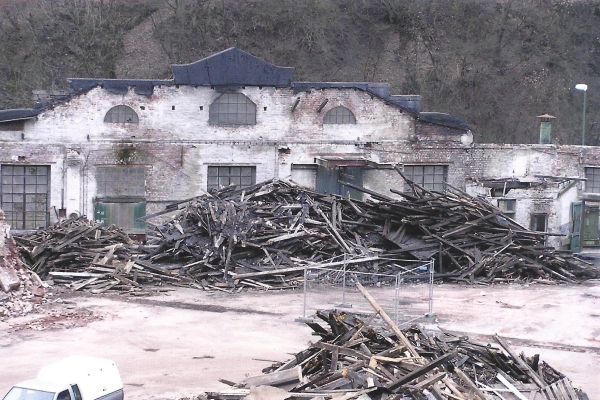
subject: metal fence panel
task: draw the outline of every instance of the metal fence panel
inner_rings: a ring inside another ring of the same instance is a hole
[[[432,261],[401,261],[395,260],[398,270],[396,274],[359,271],[354,268],[349,268],[345,265],[338,267],[308,266],[304,271],[303,294],[303,314],[301,320],[311,320],[317,310],[338,309],[347,309],[355,313],[368,315],[375,313],[368,302],[357,289],[355,283],[358,282],[365,287],[386,313],[399,325],[420,321],[433,314],[433,277],[434,269]]]

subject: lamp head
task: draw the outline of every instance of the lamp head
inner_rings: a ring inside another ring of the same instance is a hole
[[[576,90],[585,91],[583,92],[587,91],[588,86],[585,84],[577,84],[575,87]]]

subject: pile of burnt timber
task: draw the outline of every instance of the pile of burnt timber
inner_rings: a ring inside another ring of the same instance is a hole
[[[182,278],[170,276],[166,271],[137,263],[137,256],[142,254],[141,247],[132,241],[124,231],[113,226],[105,227],[100,223],[89,220],[84,216],[64,220],[56,224],[27,235],[15,237],[22,262],[43,279],[50,279],[55,283],[64,284],[75,290],[85,290],[94,293],[100,293],[110,290],[123,291],[135,294],[145,294],[147,285],[160,285],[165,282],[174,283],[182,282]]]
[[[560,252],[544,245],[546,234],[529,230],[517,224],[485,200],[474,198],[452,187],[443,193],[429,191],[411,182],[412,194],[395,191],[403,199],[395,199],[363,189],[371,198],[365,202],[335,195],[323,195],[280,181],[270,181],[238,190],[233,187],[168,207],[164,212],[178,211],[177,215],[152,231],[147,241],[155,247],[146,259],[152,263],[177,262],[181,265],[180,273],[203,284],[244,285],[266,288],[291,286],[301,280],[303,267],[321,266],[353,269],[361,272],[396,273],[404,271],[400,260],[436,260],[437,277],[458,281],[490,283],[497,281],[563,281],[572,282],[597,276],[597,270],[568,252]],[[344,255],[344,261],[330,262]]]
[[[585,393],[573,388],[569,379],[536,356],[531,357],[516,354],[505,340],[495,334],[496,346],[480,342],[446,331],[432,333],[417,325],[400,330],[362,287],[358,286],[377,312],[369,317],[335,310],[316,313],[321,323],[311,322],[307,323],[320,339],[287,362],[277,363],[263,370],[263,375],[249,377],[234,386],[237,390],[219,393],[207,393],[208,398],[218,400],[232,400],[245,396],[249,388],[264,385],[276,387],[289,393],[276,398],[329,398],[346,400],[359,397],[370,399],[481,399],[587,399]],[[376,317],[380,317],[384,324],[375,324]]]

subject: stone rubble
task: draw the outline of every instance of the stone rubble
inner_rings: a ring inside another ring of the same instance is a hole
[[[10,228],[5,220],[3,211],[0,209],[0,321],[5,321],[11,318],[23,316],[39,310],[41,304],[45,302],[47,297],[51,295],[49,285],[41,280],[38,275],[24,267],[20,261],[14,240],[10,234]]]

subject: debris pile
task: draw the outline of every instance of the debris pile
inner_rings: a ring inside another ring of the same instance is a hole
[[[471,283],[550,281],[574,282],[599,276],[597,269],[569,252],[562,252],[544,245],[547,233],[531,231],[519,225],[485,200],[472,197],[450,186],[443,192],[429,191],[409,181],[412,194],[391,190],[402,198],[396,199],[361,188],[354,187],[371,195],[367,202],[340,196],[321,194],[281,181],[274,180],[243,188],[228,187],[220,191],[170,205],[164,211],[144,217],[145,221],[169,212],[177,214],[160,225],[151,224],[145,246],[134,243],[122,230],[115,227],[104,227],[83,217],[67,220],[17,239],[25,264],[43,278],[49,277],[76,290],[83,289],[98,293],[108,290],[116,290],[139,294],[146,293],[144,286],[170,284],[231,292],[246,287],[266,289],[293,288],[302,283],[304,269],[310,267],[345,268],[350,271],[394,275],[411,269],[404,266],[405,261],[436,260],[436,278]],[[419,278],[416,272],[404,278]]]
[[[436,260],[437,277],[455,281],[478,282],[549,280],[572,282],[598,276],[597,269],[567,252],[561,252],[544,245],[546,234],[529,230],[519,225],[485,200],[474,198],[450,186],[445,193],[429,191],[411,182],[412,194],[394,191],[403,198],[398,200],[356,187],[369,193],[372,198],[365,202],[335,195],[323,195],[280,181],[270,181],[242,189],[228,188],[217,193],[196,198],[184,204],[177,215],[167,223],[155,227],[147,240],[156,247],[147,258],[156,263],[168,261],[184,264],[180,272],[201,282],[238,283],[270,287],[284,287],[301,277],[301,270],[306,266],[330,266],[333,258],[346,254],[346,263],[360,272],[399,273],[398,260]],[[175,204],[164,212],[177,210],[182,204]]]
[[[15,243],[10,234],[9,227],[4,218],[4,213],[0,209],[0,322],[12,317],[23,316],[37,309],[39,305],[43,302],[46,295],[46,289],[44,284],[36,274],[28,270],[22,266],[19,260]]]
[[[147,263],[136,262],[136,256],[143,254],[141,246],[133,242],[123,230],[113,226],[105,227],[100,223],[89,220],[84,216],[64,220],[45,229],[35,231],[31,234],[15,238],[22,259],[28,268],[44,279],[50,279],[55,283],[64,284],[74,290],[84,289],[93,293],[102,293],[108,290],[123,291],[132,294],[148,294],[151,290],[143,286],[162,285],[166,281],[176,283],[186,279],[171,276]]]
[[[349,399],[368,394],[371,399],[512,399],[520,398],[571,399],[586,398],[584,393],[573,388],[569,379],[536,356],[531,357],[516,354],[504,339],[495,335],[496,346],[476,341],[444,330],[434,333],[415,326],[400,330],[359,283],[358,288],[371,303],[376,312],[369,317],[336,310],[316,313],[321,322],[307,322],[319,340],[287,362],[277,363],[263,370],[263,375],[249,377],[234,386],[237,390],[220,393],[208,393],[208,398],[217,400],[242,398],[251,386],[268,385],[287,390],[287,397],[305,398],[310,397]],[[374,325],[375,317],[380,317],[385,325]]]

